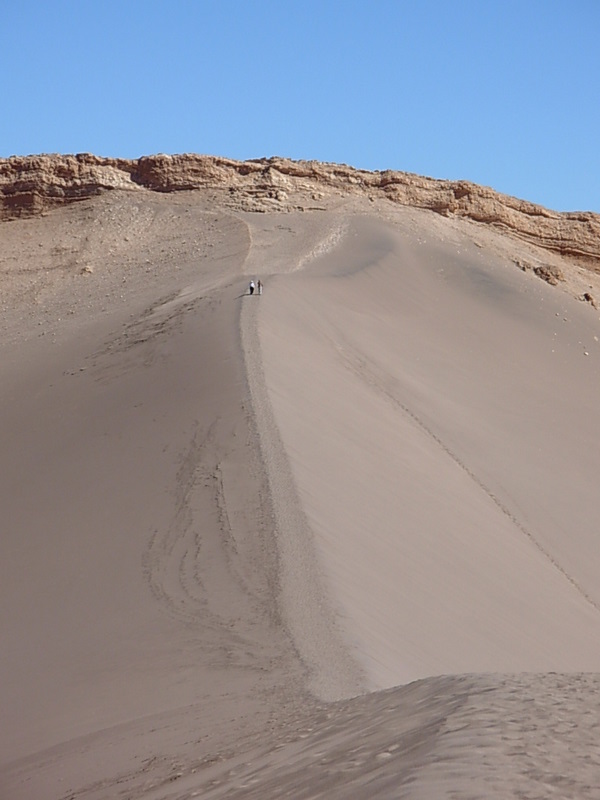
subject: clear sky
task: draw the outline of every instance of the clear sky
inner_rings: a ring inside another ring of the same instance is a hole
[[[148,154],[193,152],[245,159],[274,155],[343,163],[369,170],[395,169],[439,178],[466,179],[559,210],[600,210],[600,0],[289,0],[0,0],[0,64],[3,68],[0,107],[0,157],[46,152],[95,154],[133,158]]]

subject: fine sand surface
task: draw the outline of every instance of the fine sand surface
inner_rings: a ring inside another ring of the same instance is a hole
[[[598,544],[600,449],[600,323],[598,311],[574,297],[579,286],[597,288],[598,278],[563,264],[568,281],[554,288],[514,262],[549,258],[516,240],[472,223],[366,201],[327,200],[320,211],[252,214],[199,194],[114,193],[39,217],[0,225],[0,609],[0,796],[1,800],[137,798],[597,798],[600,784],[600,551]],[[247,295],[249,277],[264,281],[264,295]]]

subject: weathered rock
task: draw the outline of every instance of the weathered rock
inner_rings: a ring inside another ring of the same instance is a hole
[[[561,270],[557,267],[546,265],[541,265],[533,267],[533,272],[548,283],[552,285],[557,285],[559,282],[564,280],[564,276]]]
[[[90,154],[73,155],[43,155],[0,159],[0,220],[38,214],[57,205],[78,201],[112,189],[165,192],[210,189],[228,190],[239,205],[249,210],[288,209],[293,195],[297,204],[310,206],[316,197],[322,198],[328,193],[365,195],[371,198],[381,197],[398,204],[430,210],[442,215],[463,217],[508,231],[513,235],[600,272],[600,215],[589,212],[556,212],[466,181],[445,181],[397,171],[370,172],[339,164],[299,161],[275,157],[241,162],[231,159],[193,154],[148,156],[135,160],[101,158]]]
[[[86,153],[74,156],[45,155],[0,159],[0,219],[34,215],[54,206],[91,197],[104,190],[133,187],[127,168],[128,162],[101,158]]]
[[[596,300],[593,295],[588,292],[585,292],[582,297],[581,299],[584,301],[588,302],[594,308],[598,308],[598,306]]]

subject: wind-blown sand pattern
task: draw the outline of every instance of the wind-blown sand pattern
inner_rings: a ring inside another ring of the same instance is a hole
[[[1,338],[0,417],[2,471],[1,492],[0,797],[7,800],[242,798],[598,798],[600,782],[600,549],[598,545],[600,450],[600,318],[591,298],[600,294],[598,274],[482,224],[368,197],[324,195],[312,210],[252,210],[202,191],[159,194],[118,190],[40,215],[0,223]],[[565,278],[553,286],[527,265],[545,263]],[[263,296],[247,294],[249,278],[262,279]]]

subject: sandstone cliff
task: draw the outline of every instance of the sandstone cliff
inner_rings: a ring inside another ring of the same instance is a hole
[[[440,214],[460,216],[499,228],[600,273],[600,215],[589,212],[559,213],[466,181],[444,181],[397,171],[369,172],[342,165],[291,160],[277,157],[242,162],[230,159],[192,154],[178,155],[155,155],[133,160],[102,158],[87,153],[73,156],[45,155],[0,159],[0,220],[39,214],[55,206],[88,198],[108,190],[171,192],[185,190],[211,190],[224,192],[230,203],[255,211],[313,208],[320,197],[332,194],[361,194],[374,198],[384,198],[394,203],[426,209]]]

